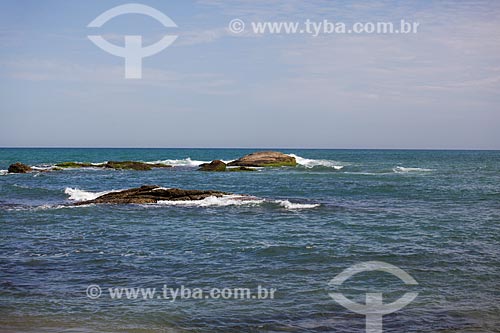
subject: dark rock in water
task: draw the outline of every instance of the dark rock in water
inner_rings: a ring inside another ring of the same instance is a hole
[[[11,164],[8,168],[8,172],[11,173],[27,173],[33,171],[31,167],[27,165],[17,162],[18,163]]]
[[[294,157],[279,152],[267,151],[263,152],[256,152],[245,156],[237,160],[231,162],[226,165],[231,166],[257,167],[269,167],[292,166],[296,166],[296,161]]]
[[[241,166],[240,167],[230,168],[228,168],[228,171],[235,172],[242,172],[255,171],[257,170],[252,168]]]
[[[160,163],[155,163],[153,164],[149,163],[145,163],[151,166],[153,168],[170,168],[173,166],[171,165]]]
[[[104,168],[120,169],[127,170],[132,170],[145,171],[150,170],[153,168],[169,168],[173,166],[165,164],[159,163],[153,164],[141,162],[133,161],[110,161],[105,164],[104,163]]]
[[[223,162],[219,160],[215,160],[209,163],[205,163],[200,165],[199,171],[208,171],[221,172],[226,171],[226,163]]]
[[[102,168],[118,169],[131,170],[136,170],[145,171],[150,170],[153,168],[167,168],[172,166],[170,165],[159,163],[154,164],[134,161],[110,161],[106,163],[97,164],[76,162],[65,162],[56,164],[56,167],[65,168],[85,168],[89,167]]]
[[[96,204],[142,204],[155,203],[159,201],[168,201],[201,200],[211,196],[220,197],[229,193],[207,190],[186,190],[174,188],[168,189],[163,188],[156,185],[146,185],[139,188],[134,188],[116,192],[107,193],[95,199],[76,203],[75,205]]]

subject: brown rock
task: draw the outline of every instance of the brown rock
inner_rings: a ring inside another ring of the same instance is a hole
[[[291,156],[279,152],[267,151],[262,152],[256,152],[245,156],[237,160],[231,162],[226,165],[230,166],[234,166],[257,167],[271,167],[290,166],[294,166],[297,164],[295,158]]]
[[[11,164],[8,169],[8,172],[11,173],[27,173],[33,171],[31,167],[27,165],[17,162],[18,163]]]

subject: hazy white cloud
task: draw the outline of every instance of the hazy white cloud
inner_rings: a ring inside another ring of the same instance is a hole
[[[101,86],[122,86],[126,87],[133,83],[134,86],[143,86],[162,87],[187,91],[196,91],[197,93],[225,95],[233,93],[232,88],[233,82],[222,75],[211,73],[184,73],[147,67],[143,69],[143,78],[139,80],[130,80],[124,79],[124,66],[86,66],[65,61],[47,61],[27,60],[23,61],[6,62],[0,63],[0,68],[3,68],[6,74],[13,79],[38,82],[44,81],[67,82],[72,82],[90,84]]]

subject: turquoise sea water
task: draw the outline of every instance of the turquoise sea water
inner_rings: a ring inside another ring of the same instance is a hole
[[[43,168],[65,161],[103,162],[109,160],[165,161],[175,167],[142,172],[95,169],[81,169],[25,174],[0,174],[0,332],[364,332],[364,316],[345,309],[328,296],[328,292],[339,291],[361,303],[367,292],[383,292],[385,302],[394,301],[408,291],[419,292],[418,298],[400,311],[384,316],[384,332],[500,332],[500,151],[309,150],[285,149],[281,151],[298,156],[299,166],[263,169],[255,172],[208,173],[196,171],[196,164],[214,159],[233,160],[255,150],[239,149],[0,149],[0,170],[17,161]],[[69,206],[72,202],[94,196],[99,192],[135,187],[146,184],[193,189],[211,189],[254,196],[249,203],[226,200],[211,200],[198,205],[177,205]],[[173,288],[255,288],[259,285],[277,290],[274,299],[179,299],[174,302],[163,299],[111,299],[106,289],[112,287],[161,288],[165,284]],[[357,263],[376,260],[396,265],[414,277],[418,286],[408,286],[386,272],[360,273],[340,287],[329,286],[328,282],[345,269]],[[100,285],[104,293],[97,299],[87,298],[86,289],[91,284]]]

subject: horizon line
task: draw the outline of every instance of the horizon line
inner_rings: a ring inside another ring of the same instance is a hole
[[[0,146],[0,149],[208,149],[236,149],[277,150],[291,150],[295,149],[300,150],[414,150],[437,151],[500,151],[500,148],[494,149],[496,148],[330,148],[308,147],[137,147],[111,146],[107,147],[87,146],[14,146]]]

